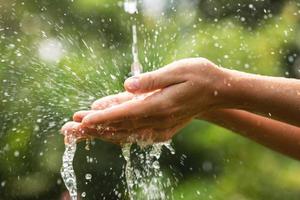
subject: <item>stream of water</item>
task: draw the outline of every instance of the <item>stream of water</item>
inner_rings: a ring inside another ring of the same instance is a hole
[[[142,74],[143,68],[141,64],[140,65],[138,50],[137,28],[135,15],[138,13],[138,1],[136,0],[125,0],[124,5],[124,10],[128,13],[132,15],[132,20],[131,18],[132,24],[132,52],[133,62],[131,66],[131,74],[134,76],[139,75],[141,72]]]
[[[123,156],[126,162],[124,172],[126,179],[127,187],[127,191],[128,195],[131,200],[137,199],[154,200],[171,199],[169,196],[168,198],[165,190],[170,187],[171,187],[171,183],[167,181],[164,183],[162,179],[163,174],[160,168],[159,160],[162,150],[163,145],[173,153],[175,152],[171,145],[171,141],[164,143],[158,143],[149,145],[148,143],[137,143],[137,147],[133,148],[133,144],[127,144],[122,147]],[[131,72],[133,76],[139,75],[144,70],[139,60],[138,47],[138,40],[137,27],[135,15],[138,14],[138,0],[125,0],[124,5],[124,10],[128,13],[132,15],[132,52],[133,62],[131,66]]]
[[[157,143],[152,145],[140,143],[136,144],[127,144],[123,146],[122,151],[124,157],[126,161],[126,165],[124,170],[124,174],[126,178],[127,188],[127,192],[130,200],[134,200],[138,199],[153,200],[163,200],[172,199],[171,195],[167,195],[167,190],[172,188],[172,182],[168,179],[163,181],[163,173],[160,167],[159,160],[162,150],[163,146],[167,147],[171,152],[174,152],[173,148],[170,146],[170,142],[165,143]]]
[[[66,144],[65,151],[63,155],[63,162],[61,170],[61,175],[64,182],[69,192],[71,200],[77,200],[77,184],[76,177],[73,166],[73,161],[76,151],[76,147],[77,147],[75,138],[71,138],[69,144]]]

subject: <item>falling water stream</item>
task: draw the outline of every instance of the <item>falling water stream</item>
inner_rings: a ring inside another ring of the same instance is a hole
[[[124,173],[126,179],[128,196],[132,200],[136,199],[155,200],[170,199],[172,198],[167,196],[165,189],[171,187],[171,183],[169,180],[164,184],[162,179],[163,175],[160,167],[159,160],[162,150],[163,145],[172,152],[170,153],[174,153],[174,150],[170,144],[170,142],[153,144],[138,142],[133,149],[134,143],[129,143],[122,146],[122,153],[126,163]],[[77,194],[78,196],[76,177],[73,167],[73,161],[76,150],[76,138],[71,138],[69,144],[66,144],[65,151],[63,155],[63,162],[61,170],[61,175],[70,195],[71,200],[77,200]],[[138,41],[136,20],[135,16],[138,12],[138,0],[125,0],[124,4],[124,8],[126,12],[132,15],[132,52],[133,62],[131,66],[131,74],[134,76],[138,75],[143,72],[143,68],[139,61],[138,48]]]
[[[132,148],[134,144],[130,143],[123,145],[122,150],[123,156],[126,162],[125,171],[124,173],[126,178],[128,196],[132,200],[137,199],[154,200],[171,199],[165,194],[165,189],[171,186],[171,182],[163,183],[162,180],[163,175],[160,167],[159,160],[163,146],[167,147],[174,154],[174,150],[172,147],[170,142],[153,144],[138,142],[136,148]],[[131,72],[133,76],[139,75],[143,71],[143,67],[140,63],[138,53],[138,41],[136,19],[134,16],[138,13],[138,0],[125,0],[124,5],[125,11],[132,15],[132,52],[133,62],[131,66]],[[138,96],[135,98],[139,98]]]
[[[71,200],[77,200],[77,184],[76,177],[73,166],[73,161],[76,151],[76,147],[77,147],[75,138],[70,138],[70,140],[69,144],[66,144],[65,151],[63,155],[63,162],[61,170],[61,175],[64,182],[69,192]]]

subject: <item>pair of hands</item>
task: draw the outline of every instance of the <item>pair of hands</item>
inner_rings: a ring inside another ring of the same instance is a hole
[[[91,110],[76,112],[73,117],[73,121],[65,124],[62,129],[62,132],[65,136],[65,142],[69,144],[71,136],[79,140],[90,138],[97,138],[117,144],[121,144],[138,141],[153,142],[162,142],[171,139],[175,134],[192,120],[197,117],[204,115],[212,109],[218,108],[222,103],[220,88],[224,82],[226,75],[225,71],[206,59],[202,58],[191,58],[174,62],[158,70],[127,79],[124,84],[126,92],[102,98],[92,103]]]

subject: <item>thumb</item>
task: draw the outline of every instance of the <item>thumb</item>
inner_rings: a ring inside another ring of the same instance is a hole
[[[169,70],[165,70],[164,68],[151,72],[146,73],[136,76],[130,78],[125,81],[124,86],[127,91],[133,93],[144,93],[151,92],[156,90],[165,88],[171,85],[177,84],[183,82],[184,82],[180,76],[176,75]]]

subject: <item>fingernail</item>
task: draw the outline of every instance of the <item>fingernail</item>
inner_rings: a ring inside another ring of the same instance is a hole
[[[132,77],[128,79],[127,79],[125,83],[125,84],[127,88],[128,89],[134,91],[138,90],[139,88],[140,90],[140,85],[139,78],[137,77]]]

